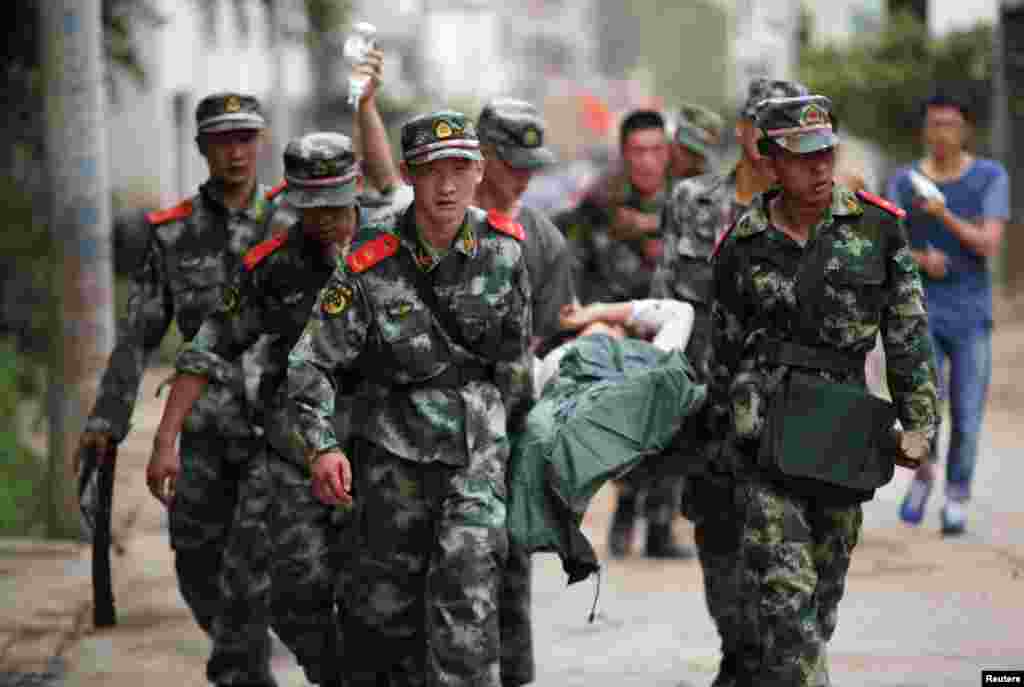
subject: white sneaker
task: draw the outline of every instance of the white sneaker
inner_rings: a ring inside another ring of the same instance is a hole
[[[966,527],[966,508],[964,503],[953,501],[947,501],[942,510],[942,535],[955,535],[964,534]]]

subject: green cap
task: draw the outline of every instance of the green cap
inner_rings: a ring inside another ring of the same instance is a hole
[[[223,92],[209,95],[201,100],[196,110],[197,133],[214,133],[233,130],[257,130],[265,128],[266,122],[259,102],[254,96],[230,92]]]
[[[806,96],[810,93],[805,86],[797,82],[782,80],[762,78],[756,78],[751,81],[748,87],[747,96],[738,115],[743,118],[753,120],[756,115],[757,107],[763,100],[778,98],[789,98]]]
[[[706,108],[693,104],[683,104],[680,108],[677,125],[674,135],[674,141],[697,154],[707,158],[709,153],[709,148],[720,144],[723,127],[723,121],[720,115]]]
[[[556,161],[556,157],[544,144],[545,124],[536,107],[525,101],[508,98],[501,98],[489,102],[482,111],[477,126],[481,141],[495,147],[500,158],[513,168],[533,169],[552,164]]]
[[[327,132],[315,132],[293,139],[288,143],[284,152],[285,178],[287,182],[286,199],[290,205],[299,208],[352,206],[356,204],[358,181],[361,175],[360,166],[356,159],[351,139],[339,133]]]
[[[475,160],[483,160],[479,147],[479,142],[473,122],[463,114],[456,111],[444,110],[413,118],[402,127],[401,142],[403,160],[410,165],[424,164],[439,159],[453,157]]]
[[[797,154],[806,154],[833,147],[840,141],[834,130],[832,104],[829,98],[822,96],[804,96],[804,97],[769,99],[759,105],[756,116],[756,126],[763,131],[765,137],[784,149]]]

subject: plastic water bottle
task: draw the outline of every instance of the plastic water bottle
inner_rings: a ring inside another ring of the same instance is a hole
[[[343,47],[343,55],[353,69],[363,63],[367,58],[369,51],[375,47],[377,30],[374,25],[364,22],[354,24],[351,34],[347,38]],[[348,104],[354,108],[358,108],[359,102],[370,78],[363,75],[357,75],[353,73],[349,77]]]
[[[910,170],[909,175],[910,181],[916,195],[927,200],[938,200],[945,204],[945,196],[935,183],[925,176],[919,173],[915,170]]]

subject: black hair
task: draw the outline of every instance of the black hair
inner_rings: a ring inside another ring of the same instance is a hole
[[[920,114],[922,120],[926,117],[928,108],[933,107],[950,107],[958,110],[967,122],[972,122],[971,110],[965,99],[954,93],[946,91],[940,90],[934,93],[922,103]]]
[[[624,144],[628,136],[634,131],[646,129],[659,129],[664,131],[666,127],[664,118],[658,111],[642,109],[630,112],[623,120],[620,126],[620,144]]]
[[[579,330],[571,329],[564,329],[544,339],[538,346],[535,351],[535,355],[539,358],[543,358],[554,349],[563,344],[574,339],[579,334]]]

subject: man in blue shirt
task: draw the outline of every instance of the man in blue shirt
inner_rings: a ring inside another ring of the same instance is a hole
[[[992,291],[989,259],[997,254],[1009,212],[1009,180],[1003,165],[995,161],[975,157],[964,148],[969,131],[969,112],[965,104],[945,94],[935,94],[925,103],[923,129],[926,157],[896,173],[888,185],[888,197],[908,212],[907,226],[915,258],[921,270],[926,291],[930,330],[940,381],[949,360],[949,380],[944,392],[950,403],[951,431],[947,462],[946,503],[942,512],[942,533],[948,535],[962,534],[966,527],[966,510],[975,464],[991,368]],[[931,463],[922,464],[904,499],[900,513],[902,520],[914,525],[921,521],[934,476],[935,441]]]

